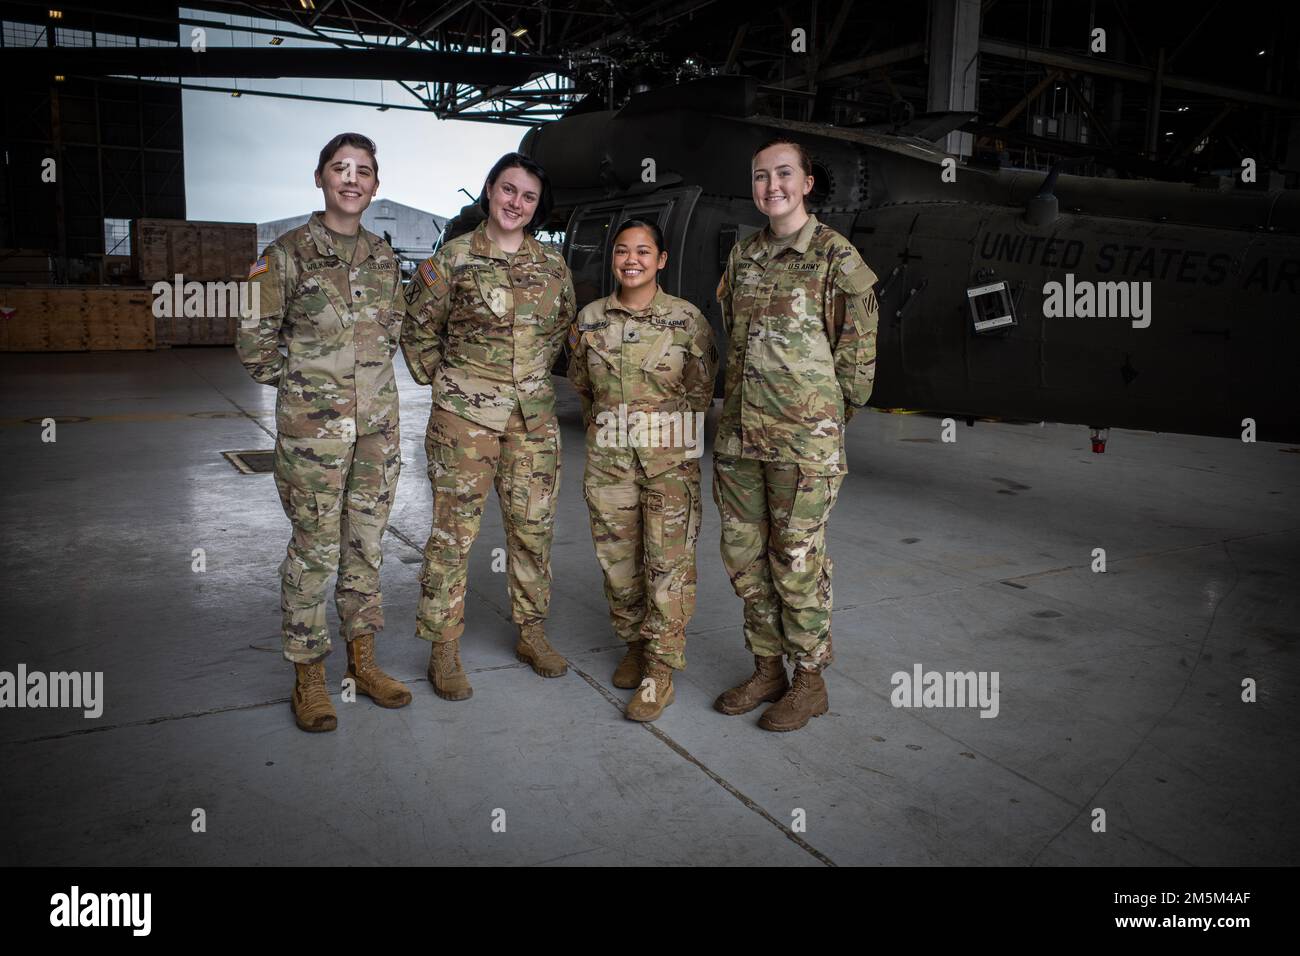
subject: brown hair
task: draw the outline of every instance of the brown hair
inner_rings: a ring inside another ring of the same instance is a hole
[[[342,147],[349,146],[367,151],[371,157],[376,178],[378,174],[377,150],[373,141],[362,134],[351,132],[346,132],[335,135],[320,151],[316,174],[322,173],[326,165]]]
[[[775,146],[788,146],[795,150],[799,158],[799,163],[804,175],[812,175],[812,161],[809,153],[803,145],[783,136],[778,136],[767,141],[755,151],[751,160],[761,152]]]

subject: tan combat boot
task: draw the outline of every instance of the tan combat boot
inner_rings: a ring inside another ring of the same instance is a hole
[[[627,643],[626,653],[614,671],[612,682],[615,687],[626,689],[636,688],[640,686],[645,658],[645,652],[646,640],[632,640]]]
[[[648,722],[657,719],[666,707],[673,703],[675,696],[675,690],[672,681],[673,669],[653,655],[646,655],[644,671],[645,675],[638,689],[628,704],[625,713],[626,719],[643,722]]]
[[[805,726],[810,718],[822,715],[828,711],[828,694],[821,674],[795,665],[794,678],[790,691],[776,703],[765,711],[758,721],[758,725],[765,730],[780,732],[797,730]]]
[[[755,655],[755,671],[745,682],[722,693],[714,702],[714,708],[725,715],[738,715],[748,713],[763,703],[778,700],[790,689],[781,655],[766,657]]]
[[[295,663],[295,685],[291,699],[291,706],[299,729],[310,732],[328,732],[336,729],[337,719],[325,682],[325,667],[323,658],[310,664]]]
[[[537,674],[544,677],[559,677],[567,674],[567,663],[563,657],[551,647],[544,634],[544,624],[540,622],[520,626],[520,636],[516,646],[516,658],[522,662],[528,663]]]
[[[432,643],[428,671],[428,676],[436,694],[444,699],[455,701],[469,699],[473,692],[459,658],[459,643],[457,638],[449,641]]]
[[[412,698],[410,692],[404,684],[388,675],[378,667],[374,659],[374,634],[365,634],[357,637],[347,643],[348,666],[345,677],[353,679],[358,692],[370,697],[376,704],[388,708],[398,708],[409,704]]]

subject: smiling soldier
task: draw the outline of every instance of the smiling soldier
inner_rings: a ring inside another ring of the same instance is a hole
[[[386,241],[360,227],[360,219],[379,186],[373,141],[355,132],[335,136],[320,152],[314,180],[323,193],[325,210],[273,242],[250,269],[250,280],[258,285],[260,314],[243,317],[235,347],[255,382],[277,386],[275,483],[294,531],[281,570],[282,639],[284,657],[295,664],[296,680],[291,703],[298,727],[314,732],[335,730],[337,719],[325,682],[324,657],[331,651],[324,604],[329,577],[337,571],[335,599],[348,657],[348,674],[359,691],[385,707],[402,707],[412,699],[406,687],[383,672],[374,661],[374,635],[385,625],[380,592],[381,539],[396,490],[400,466],[398,395],[391,361],[397,347],[401,321],[399,265]]]

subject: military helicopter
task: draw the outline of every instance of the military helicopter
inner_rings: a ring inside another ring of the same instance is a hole
[[[874,407],[927,411],[963,418],[1075,423],[1093,428],[1093,451],[1103,451],[1109,427],[1241,438],[1250,423],[1260,441],[1300,440],[1300,195],[1293,191],[1209,189],[1187,184],[1071,176],[1054,167],[1049,173],[958,166],[931,142],[971,116],[963,113],[933,125],[926,138],[776,119],[755,114],[755,80],[723,75],[636,94],[620,109],[578,113],[528,131],[519,149],[545,166],[556,190],[553,228],[561,230],[580,306],[610,292],[609,231],[631,216],[659,222],[670,248],[669,265],[661,279],[666,290],[699,306],[724,342],[714,291],[732,244],[765,224],[751,200],[749,165],[754,150],[779,132],[804,145],[813,157],[814,188],[807,205],[816,216],[850,238],[879,277],[880,316]],[[471,226],[469,205],[448,234]]]

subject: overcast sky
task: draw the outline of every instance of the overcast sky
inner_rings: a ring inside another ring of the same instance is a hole
[[[312,178],[320,149],[336,132],[360,131],[377,142],[381,196],[443,216],[453,215],[467,200],[460,187],[476,196],[491,165],[504,153],[514,150],[528,128],[463,121],[440,121],[431,112],[288,100],[259,96],[185,90],[183,106],[187,218],[194,220],[262,222],[303,214],[322,207],[321,195]],[[417,100],[394,83],[374,81],[282,80],[235,81],[211,80],[210,85],[336,96],[349,100],[416,104]],[[208,29],[208,46],[262,46],[269,38]],[[272,27],[272,21],[238,18],[246,22]],[[182,43],[190,45],[189,27],[182,27]],[[307,45],[289,39],[285,45]]]

